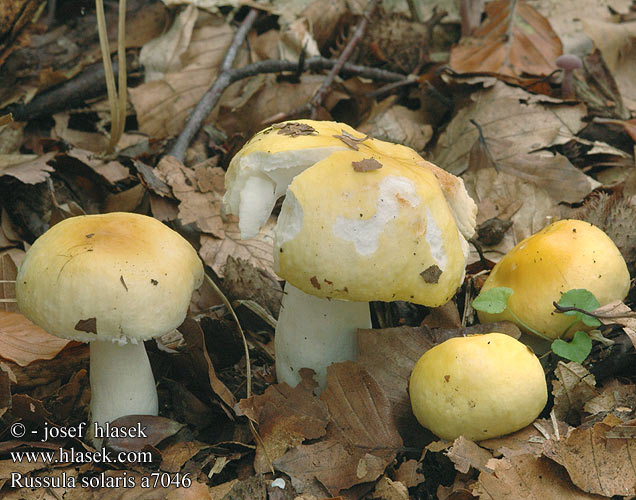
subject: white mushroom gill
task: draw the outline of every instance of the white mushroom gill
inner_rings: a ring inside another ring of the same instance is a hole
[[[405,177],[387,176],[379,184],[378,195],[375,214],[368,219],[362,220],[338,216],[332,228],[334,235],[344,240],[353,242],[358,253],[365,256],[375,253],[379,245],[379,238],[387,223],[399,216],[400,202],[405,201],[413,207],[418,206],[421,200],[417,194],[414,183]]]
[[[304,212],[302,207],[293,193],[288,190],[279,215],[277,223],[275,227],[274,269],[277,273],[280,269],[279,264],[279,250],[282,245],[296,237],[302,229]]]

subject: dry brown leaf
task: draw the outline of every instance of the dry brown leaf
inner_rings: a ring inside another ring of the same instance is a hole
[[[479,475],[478,481],[473,489],[473,493],[483,500],[517,500],[522,498],[535,499],[583,500],[600,499],[600,497],[583,492],[572,485],[565,471],[546,458],[537,458],[529,454],[495,460],[491,460],[488,465],[495,471],[491,473],[483,472]]]
[[[402,442],[392,422],[390,404],[380,387],[361,365],[351,362],[332,364],[327,371],[327,385],[320,398],[328,407],[333,423],[329,425],[327,439],[308,445],[300,445],[274,462],[275,467],[289,475],[295,488],[301,492],[316,479],[334,496],[343,490],[358,484],[375,480],[393,459]]]
[[[358,362],[364,366],[382,388],[391,404],[396,425],[402,436],[406,439],[413,435],[422,435],[423,431],[412,412],[408,392],[408,379],[415,364],[423,353],[435,345],[435,339],[424,334],[422,328],[410,327],[395,327],[397,328],[358,330],[358,343],[359,347]]]
[[[594,41],[594,45],[599,49],[607,66],[615,80],[625,104],[631,110],[636,110],[636,72],[633,61],[636,56],[636,49],[633,41],[636,36],[636,22],[618,23],[587,17],[583,20],[583,31]]]
[[[93,153],[89,151],[77,148],[74,148],[64,154],[79,161],[80,161],[103,178],[106,183],[113,184],[124,180],[128,178],[130,174],[129,169],[123,165],[118,161],[112,161],[104,160]],[[104,149],[98,151],[104,151]]]
[[[614,495],[629,496],[636,494],[636,439],[620,439],[610,438],[606,435],[615,427],[623,422],[619,419],[611,415],[590,428],[576,428],[567,437],[560,440],[550,442],[544,454],[565,467],[573,483],[584,491],[609,497]]]
[[[560,420],[568,421],[572,418],[576,420],[577,415],[583,408],[586,402],[596,397],[598,393],[595,387],[596,383],[594,376],[590,373],[580,364],[573,362],[565,363],[559,360],[555,373],[557,379],[553,383],[554,404],[553,409],[556,418]]]
[[[562,45],[560,39],[552,29],[549,22],[531,6],[522,0],[511,2],[507,0],[495,0],[486,5],[486,20],[473,32],[473,36],[464,39],[450,50],[450,65],[457,73],[491,73],[514,77],[526,75],[547,75],[556,69],[555,61],[562,53]]]
[[[488,461],[492,459],[492,454],[472,441],[461,436],[454,441],[452,446],[447,450],[445,454],[454,464],[457,471],[465,474],[469,472],[472,467],[482,472],[491,472],[491,470],[487,465]]]
[[[584,406],[584,410],[591,415],[596,415],[611,412],[623,420],[630,416],[633,408],[636,408],[636,385],[632,384],[624,384],[613,378],[602,388],[599,395],[586,402]]]
[[[221,216],[221,208],[222,190],[211,190],[203,191],[200,187],[201,183],[206,187],[210,182],[210,177],[215,178],[213,182],[215,187],[222,187],[225,173],[220,167],[208,167],[200,166],[193,168],[188,168],[174,156],[164,156],[160,161],[154,172],[159,179],[171,187],[175,197],[180,201],[178,208],[179,218],[184,225],[194,223],[200,231],[210,234],[218,238],[224,238],[224,225]]]
[[[422,151],[433,136],[433,127],[425,122],[425,109],[411,110],[401,105],[393,105],[373,116],[357,128],[360,132],[385,141],[406,145],[417,151]]]
[[[51,133],[52,137],[65,142],[83,150],[95,153],[106,151],[108,144],[108,136],[99,132],[91,132],[69,128],[70,111],[64,111],[53,115],[55,125]]]
[[[503,157],[494,157],[495,162],[504,159],[512,153],[522,156],[549,146],[566,142],[584,127],[583,119],[587,113],[583,104],[574,106],[550,103],[548,99],[530,94],[521,89],[509,86],[501,82],[496,82],[492,87],[484,89],[473,94],[471,103],[456,114],[440,137],[431,159],[434,163],[456,175],[460,174],[468,168],[470,151],[478,138],[477,128],[470,122],[471,118],[481,126],[485,137],[513,141],[514,151],[502,151]]]
[[[583,23],[586,19],[599,20],[607,20],[610,16],[609,5],[618,12],[627,12],[631,0],[612,0],[612,2],[595,0],[533,0],[532,4],[540,13],[548,19],[552,28],[563,42],[563,53],[579,53],[581,48],[589,44],[589,38],[583,31]]]
[[[421,471],[422,467],[419,461],[413,459],[409,459],[402,463],[395,471],[395,479],[399,481],[409,488],[414,487],[425,481],[425,476]]]
[[[24,367],[36,360],[53,358],[71,341],[53,336],[48,333],[25,318],[22,314],[10,312],[0,312],[0,356]]]
[[[224,272],[224,277],[222,285],[223,291],[231,301],[239,299],[246,300],[252,300],[264,307],[276,318],[280,310],[282,296],[283,292],[280,283],[269,274],[264,271],[253,266],[250,262],[230,255],[227,260]]]
[[[377,498],[383,500],[409,500],[409,495],[407,487],[402,483],[398,481],[394,481],[384,475],[378,482],[372,495],[372,498]]]
[[[0,177],[7,175],[14,177],[23,183],[28,184],[37,184],[45,181],[49,177],[49,173],[55,170],[47,163],[55,156],[56,152],[49,152],[40,156],[32,154],[6,154],[0,155]]]
[[[284,383],[269,386],[263,395],[256,396],[239,401],[239,407],[245,415],[258,424],[259,433],[261,437],[257,442],[256,456],[254,462],[254,468],[257,473],[264,473],[269,471],[269,461],[273,461],[284,455],[290,449],[299,445],[307,439],[316,439],[325,435],[327,425],[329,421],[329,413],[324,402],[318,400],[313,393],[317,386],[317,382],[312,378],[313,372],[307,369],[300,369],[302,380],[294,389]]]
[[[228,408],[233,408],[236,403],[236,399],[232,393],[222,381],[218,379],[217,375],[206,348],[205,337],[199,323],[190,317],[186,317],[185,321],[178,329],[183,336],[188,346],[189,365],[194,371],[196,377],[207,375],[210,387],[215,394],[223,401]]]
[[[532,424],[514,433],[502,437],[481,441],[479,445],[505,457],[509,458],[515,455],[532,454],[539,458],[543,454],[544,444],[548,439],[558,439],[566,435],[569,429],[568,425],[561,421],[557,421],[557,436],[551,420],[538,419]]]
[[[136,111],[140,130],[156,139],[177,135],[183,128],[186,118],[216,77],[218,68],[233,38],[233,31],[229,24],[220,18],[199,14],[199,19],[192,33],[188,48],[180,57],[181,66],[164,75],[163,79],[145,83],[129,90],[131,101]]]
[[[616,323],[621,325],[624,331],[636,349],[636,318],[630,317],[625,317],[623,318],[600,319],[601,323],[606,324],[612,324]],[[615,301],[597,309],[595,312],[614,315],[627,314],[631,314],[632,312],[630,308],[621,301]]]
[[[121,427],[132,428],[139,425],[145,436],[123,437],[112,437],[106,438],[103,444],[109,448],[117,452],[122,451],[138,451],[149,445],[155,447],[164,440],[180,431],[185,425],[165,417],[152,415],[126,415],[116,419],[112,423],[112,427]]]
[[[162,459],[160,466],[161,470],[174,473],[179,472],[185,463],[201,451],[210,447],[208,444],[196,441],[180,441],[169,445],[161,451]]]
[[[273,248],[274,228],[277,220],[272,216],[254,238],[243,240],[240,235],[240,231],[238,227],[238,218],[234,216],[228,216],[225,222],[224,229],[225,237],[221,239],[203,233],[200,238],[201,245],[199,253],[204,262],[213,269],[217,276],[223,277],[226,261],[229,256],[240,258],[249,262],[257,268],[266,271],[273,279],[278,279],[273,269]]]

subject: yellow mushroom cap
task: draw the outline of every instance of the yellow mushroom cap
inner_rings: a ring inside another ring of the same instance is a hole
[[[431,171],[409,163],[362,151],[337,151],[295,177],[290,185],[278,219],[274,247],[275,264],[279,275],[306,293],[318,296],[358,301],[383,300],[406,300],[425,305],[438,306],[450,300],[463,280],[465,263],[461,236],[435,176]]]
[[[55,225],[37,239],[27,252],[16,279],[16,295],[19,308],[24,315],[53,335],[79,341],[108,340],[124,342],[150,339],[163,334],[180,325],[185,317],[193,291],[200,286],[203,278],[203,266],[194,249],[183,237],[154,218],[131,213],[111,213],[102,215],[89,215],[70,218]]]
[[[259,132],[246,143],[230,162],[225,178],[226,192],[223,199],[224,210],[228,213],[239,215],[239,225],[243,238],[253,237],[267,220],[277,199],[284,194],[293,177],[336,151],[357,150],[374,156],[383,155],[430,170],[435,174],[455,218],[458,229],[466,239],[471,238],[475,230],[477,207],[466,191],[463,180],[424,160],[417,152],[405,146],[371,138],[343,123],[328,121],[304,120],[293,120],[273,125]]]
[[[579,220],[560,220],[520,242],[496,264],[483,286],[482,292],[497,287],[509,287],[515,292],[508,298],[507,307],[527,325],[551,338],[558,338],[572,322],[572,317],[554,312],[554,301],[558,302],[562,294],[572,289],[586,289],[594,294],[601,305],[624,298],[629,291],[630,279],[625,261],[613,241],[601,230],[590,223]],[[479,319],[483,323],[505,320],[516,321],[507,310],[499,314],[490,314],[478,310]],[[568,330],[570,335],[578,329],[590,329],[579,323]],[[530,334],[521,324],[517,323],[520,328]]]
[[[541,412],[547,401],[547,387],[543,370],[539,361],[530,348],[511,337],[500,333],[452,338],[428,350],[417,362],[410,376],[409,391],[413,412],[419,423],[443,439],[452,440],[462,435],[469,439],[480,440],[496,437],[516,431],[530,424]]]

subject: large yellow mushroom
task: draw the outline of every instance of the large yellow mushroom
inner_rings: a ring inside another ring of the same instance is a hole
[[[629,290],[630,278],[625,261],[614,243],[602,230],[587,222],[579,220],[560,220],[522,241],[506,254],[494,267],[482,288],[481,293],[497,287],[509,287],[514,293],[508,298],[506,310],[496,314],[478,311],[479,320],[484,323],[506,320],[513,321],[526,333],[533,333],[528,327],[552,339],[571,336],[574,332],[585,328],[582,323],[571,325],[573,317],[555,312],[554,302],[558,302],[562,294],[572,289],[588,289],[602,305],[625,298]]]

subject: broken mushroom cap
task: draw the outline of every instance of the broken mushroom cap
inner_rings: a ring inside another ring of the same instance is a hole
[[[625,298],[629,290],[630,278],[625,261],[614,243],[602,230],[587,222],[579,220],[561,220],[549,225],[537,233],[523,240],[505,255],[494,267],[482,288],[482,293],[494,287],[508,287],[514,291],[507,301],[507,308],[527,325],[551,338],[559,338],[572,322],[572,317],[555,312],[554,302],[558,302],[562,294],[572,289],[586,289],[594,294],[601,305]],[[525,333],[531,333],[506,309],[503,313],[495,314],[478,311],[480,322],[485,323],[506,320],[515,322]],[[590,329],[581,323],[569,327],[568,336],[581,329]]]
[[[226,191],[223,201],[224,211],[239,215],[239,226],[242,238],[252,238],[266,222],[276,202],[285,192],[293,177],[338,150],[359,150],[375,156],[380,154],[416,164],[433,171],[437,177],[460,230],[466,239],[471,238],[475,231],[477,207],[466,191],[463,180],[426,161],[411,148],[371,138],[343,123],[311,120],[295,120],[272,125],[257,134],[233,157],[225,177]]]
[[[543,409],[547,401],[547,385],[541,364],[530,348],[511,337],[501,333],[452,338],[428,350],[416,363],[409,380],[409,392],[413,412],[419,423],[441,438],[451,441],[461,435],[475,441],[501,436],[518,430],[532,423]]]
[[[302,291],[319,297],[358,301],[380,300],[385,301],[404,300],[431,306],[438,306],[450,301],[463,280],[465,261],[460,235],[436,177],[430,170],[383,156],[350,150],[336,152],[295,177],[288,189],[275,232],[274,254],[276,271],[283,278]]]
[[[185,317],[193,290],[199,287],[203,278],[203,266],[195,250],[183,237],[154,218],[131,213],[111,213],[102,215],[89,215],[70,218],[58,223],[37,239],[27,253],[16,280],[16,295],[21,312],[52,335],[82,342],[101,341],[134,342],[154,338],[179,326]]]
[[[89,215],[70,218],[58,223],[37,239],[27,252],[16,279],[16,297],[19,308],[26,317],[52,334],[63,338],[90,343],[91,421],[102,424],[125,415],[158,415],[158,402],[154,379],[143,341],[166,333],[179,326],[186,316],[192,293],[203,281],[203,266],[192,246],[181,236],[154,218],[131,213],[112,213],[103,215]]]

